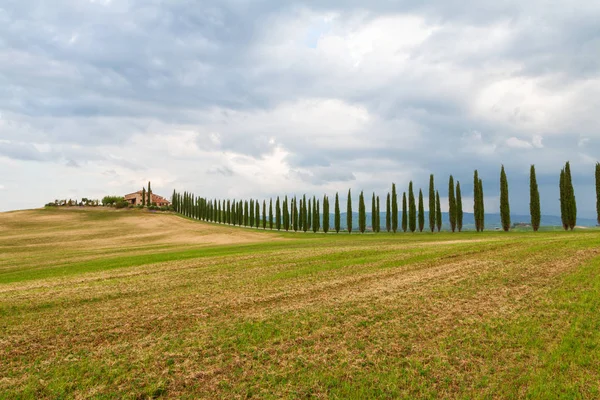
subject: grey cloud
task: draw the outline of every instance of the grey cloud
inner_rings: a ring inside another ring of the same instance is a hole
[[[234,171],[230,168],[226,166],[221,166],[219,167],[214,167],[207,170],[207,173],[210,174],[217,175],[221,175],[226,177],[230,177],[234,175]]]

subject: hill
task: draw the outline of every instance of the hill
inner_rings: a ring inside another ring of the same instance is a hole
[[[571,232],[517,232],[390,234],[370,235],[281,233],[195,222],[175,215],[134,210],[63,209],[0,213],[0,398],[13,398],[456,398],[592,398],[599,397],[600,365],[600,295],[600,232],[594,229]]]

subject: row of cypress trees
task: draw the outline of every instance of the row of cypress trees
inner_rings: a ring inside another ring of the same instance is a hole
[[[266,201],[262,201],[262,216],[260,202],[256,200],[209,200],[186,192],[182,194],[173,191],[173,205],[176,211],[191,218],[220,223],[269,229],[317,232],[321,230],[326,233],[331,229],[329,198],[325,195],[321,201],[315,197],[307,199],[305,194],[301,199],[284,197],[283,202],[277,197],[273,208],[273,199],[269,200],[268,211]],[[418,203],[415,197],[412,180],[408,187],[408,197],[406,192],[402,193],[402,206],[400,228],[404,232],[424,231],[425,227],[425,215],[423,191],[419,188]],[[560,191],[561,217],[564,230],[575,228],[577,210],[569,163],[567,162],[560,175]],[[448,212],[451,232],[461,232],[463,228],[463,207],[460,183],[450,175],[448,185]],[[429,182],[429,228],[431,232],[440,231],[442,224],[442,216],[439,191],[435,189],[434,177],[432,173]],[[473,206],[476,231],[480,232],[485,229],[483,184],[477,170],[474,170],[474,201]],[[387,192],[384,230],[395,233],[399,230],[398,193],[393,182],[391,194]],[[530,206],[531,224],[534,231],[539,229],[541,217],[540,198],[534,164],[530,169]],[[500,207],[502,229],[508,231],[511,226],[508,181],[503,165],[500,172]],[[380,198],[373,193],[371,201],[371,226],[374,233],[382,230],[380,218]],[[358,217],[358,230],[362,233],[366,232],[367,222],[364,192],[359,194]],[[347,230],[350,234],[353,230],[353,219],[352,192],[348,189],[347,204]],[[338,233],[341,229],[341,216],[338,192],[335,199],[333,229]],[[600,225],[600,163],[596,163],[596,184],[598,221]],[[147,191],[151,193],[150,184]],[[321,203],[323,207],[321,220]]]

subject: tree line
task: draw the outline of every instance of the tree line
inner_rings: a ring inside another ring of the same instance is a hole
[[[180,193],[174,190],[172,197],[172,206],[176,212],[190,218],[229,225],[299,232],[321,232],[328,233],[331,229],[337,233],[341,232],[341,212],[339,194],[335,195],[333,213],[333,224],[330,223],[330,201],[327,195],[322,198],[302,196],[284,197],[260,201],[255,199],[243,200],[213,199],[197,196],[189,192]],[[374,192],[371,197],[371,230],[376,233],[382,230],[389,232],[421,232],[428,228],[431,232],[440,231],[442,227],[442,215],[439,190],[435,186],[434,174],[429,179],[428,224],[426,228],[423,191],[419,188],[417,197],[411,180],[407,192],[403,192],[401,201],[395,183],[385,198],[385,226],[381,226],[380,198]],[[565,230],[574,229],[577,217],[577,209],[569,161],[561,171],[559,184],[562,226]],[[448,214],[451,232],[461,232],[463,228],[463,206],[460,182],[450,175],[448,182]],[[483,182],[476,169],[473,175],[474,194],[473,209],[476,231],[481,232],[485,230],[485,222]],[[534,231],[538,231],[541,219],[540,198],[534,164],[530,169],[530,207],[531,225]],[[507,232],[511,226],[508,180],[504,167],[500,168],[500,213],[502,229]],[[365,195],[362,190],[358,197],[358,231],[364,233],[367,229],[367,217],[365,203]],[[349,188],[346,203],[346,231],[353,233],[353,214],[352,193]],[[597,163],[595,172],[598,221],[600,225],[600,163]],[[151,191],[150,184],[146,193],[150,199]],[[397,208],[401,202],[401,213]]]

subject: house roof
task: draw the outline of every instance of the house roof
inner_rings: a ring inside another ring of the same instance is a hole
[[[154,203],[163,202],[169,203],[170,205],[170,201],[163,197],[159,195],[152,193],[152,199]],[[139,191],[127,194],[124,197],[126,198],[132,196],[138,195],[142,195],[143,193],[143,191],[141,190]]]

